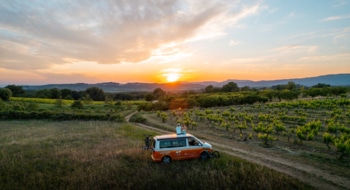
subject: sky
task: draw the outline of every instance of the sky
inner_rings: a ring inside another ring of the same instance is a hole
[[[251,80],[255,81],[309,77],[329,74],[350,73],[350,0],[189,0],[49,0],[0,0],[0,85],[38,85],[45,84],[114,82],[121,83],[135,82],[158,83],[181,81],[197,82],[206,81],[223,81],[229,79]]]

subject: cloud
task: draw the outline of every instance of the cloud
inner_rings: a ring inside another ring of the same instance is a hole
[[[307,61],[322,61],[337,60],[337,61],[341,60],[346,61],[350,59],[350,53],[339,53],[341,54],[326,55],[310,56],[306,56],[301,58],[300,60]]]
[[[308,46],[294,45],[291,45],[287,46],[283,46],[272,50],[275,51],[276,51],[280,53],[291,53],[300,52],[313,53],[317,51],[319,47],[317,46]]]
[[[158,49],[167,44],[175,44],[174,48],[186,42],[211,39],[225,35],[225,29],[230,26],[224,24],[229,23],[233,24],[246,17],[257,13],[261,7],[257,5],[241,8],[237,7],[237,2],[205,1],[182,1],[178,0],[170,1],[142,1],[138,0],[118,1],[67,1],[61,0],[46,2],[48,1],[28,1],[14,0],[0,5],[0,67],[15,69],[32,69],[45,68],[52,64],[64,64],[68,62],[61,57],[107,64],[116,64],[126,62],[138,62],[150,59]]]
[[[349,19],[350,17],[350,15],[344,15],[340,16],[333,16],[325,18],[320,20],[322,22],[332,21],[345,19]]]
[[[241,44],[241,42],[233,40],[232,39],[229,43],[229,46],[236,46],[240,44]]]

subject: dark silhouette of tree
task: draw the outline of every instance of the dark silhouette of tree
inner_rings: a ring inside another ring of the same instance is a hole
[[[342,94],[346,94],[347,90],[345,87],[338,86],[340,87],[330,87],[329,92],[334,95],[337,96],[341,95]]]
[[[159,88],[156,88],[153,92],[153,94],[155,98],[155,99],[159,99],[165,96],[166,94],[166,93],[163,89]]]
[[[221,91],[222,89],[222,92],[238,92],[240,90],[237,84],[238,83],[232,82],[230,82],[226,84],[222,87]]]
[[[318,83],[317,85],[312,86],[312,88],[324,88],[329,87],[332,85],[322,83]]]
[[[40,98],[51,98],[51,91],[48,89],[42,89],[35,92],[35,97]]]
[[[83,107],[84,107],[82,102],[79,100],[74,101],[71,105],[71,108],[76,109],[83,109]]]
[[[77,100],[82,99],[82,98],[84,94],[84,92],[82,91],[77,92],[79,91],[72,91],[72,96],[73,100]]]
[[[146,95],[145,98],[146,101],[152,101],[156,99],[154,95],[150,93]]]
[[[218,87],[214,87],[213,85],[208,85],[206,88],[205,86],[204,93],[211,93],[220,92],[221,90],[222,89]]]
[[[12,94],[12,96],[17,97],[18,97],[25,94],[25,92],[22,87],[23,86],[10,85],[8,85],[4,88],[7,88],[11,90]]]
[[[57,88],[54,88],[50,89],[50,98],[53,99],[57,99],[61,98],[61,91]]]
[[[286,89],[291,90],[297,90],[297,86],[298,87],[294,82],[291,81],[290,80],[286,86]]]
[[[104,101],[105,99],[105,94],[103,90],[97,87],[91,87],[85,90],[85,92],[89,95],[92,100],[97,101]]]
[[[250,91],[251,90],[249,86],[245,86],[241,88],[241,91]]]
[[[61,95],[62,99],[72,99],[72,90],[68,89],[61,89]]]
[[[2,99],[4,101],[8,101],[12,95],[12,93],[10,89],[6,88],[0,88],[0,99]]]

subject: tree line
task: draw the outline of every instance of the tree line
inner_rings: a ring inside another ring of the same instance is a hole
[[[309,97],[313,98],[319,96],[345,96],[350,91],[350,87],[338,86],[332,86],[320,83],[311,87],[307,87],[290,82],[286,84],[273,86],[270,88],[251,88],[248,86],[240,87],[234,82],[229,82],[221,87],[215,87],[210,85],[199,91],[186,91],[175,93],[167,92],[160,88],[156,88],[151,92],[135,92],[113,93],[107,93],[97,87],[90,87],[83,91],[76,91],[68,89],[60,89],[56,88],[37,90],[23,90],[22,86],[9,85],[4,88],[0,88],[0,98],[5,101],[10,99],[10,97],[30,97],[56,99],[81,100],[103,101],[106,100],[145,100],[150,102],[144,105],[141,105],[140,109],[147,110],[165,110],[169,109],[190,108],[197,106],[202,107],[211,107],[235,105],[246,104],[252,104],[258,102],[264,103],[269,101],[278,100],[292,100],[297,99],[300,97]]]
[[[8,85],[3,88],[0,88],[0,98],[5,101],[9,100],[11,96],[12,97],[18,97],[41,98],[54,99],[77,100],[90,100],[94,101],[115,100],[131,100],[144,99],[147,93],[143,92],[132,92],[114,93],[110,93],[104,92],[101,88],[95,87],[91,87],[86,89],[82,91],[78,91],[67,89],[60,89],[56,88],[36,90],[23,90],[22,86],[12,85]]]

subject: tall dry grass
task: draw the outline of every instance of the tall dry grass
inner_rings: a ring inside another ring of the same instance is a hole
[[[167,165],[151,162],[150,151],[140,150],[145,134],[155,134],[148,131],[142,130],[125,123],[118,123],[98,121],[74,121],[60,122],[38,121],[0,121],[0,189],[203,189],[310,189],[310,187],[296,180],[266,168],[225,155],[219,159],[202,162],[197,160],[179,161]]]

